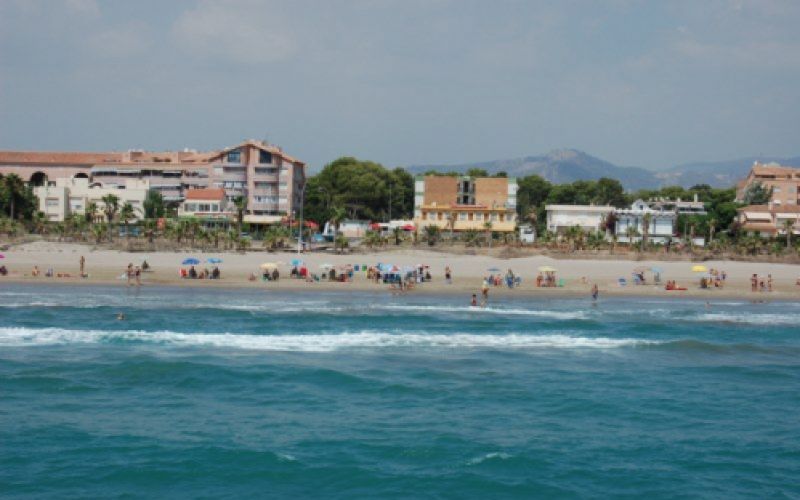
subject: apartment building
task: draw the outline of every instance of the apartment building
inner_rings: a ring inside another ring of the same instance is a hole
[[[248,140],[234,146],[209,152],[198,152],[187,148],[182,151],[150,152],[139,150],[101,153],[0,151],[0,174],[18,174],[24,180],[38,186],[54,185],[56,179],[87,179],[91,185],[124,189],[128,180],[147,180],[151,189],[160,192],[167,203],[177,207],[186,199],[186,192],[191,189],[219,188],[224,190],[227,202],[232,202],[238,195],[247,198],[246,222],[253,224],[268,224],[280,222],[283,217],[292,215],[300,209],[302,192],[305,181],[305,164],[283,152],[281,148],[262,141]]]
[[[771,202],[776,205],[800,205],[800,168],[782,166],[776,163],[763,164],[755,162],[746,178],[737,184],[737,192],[736,201],[744,202],[746,193],[749,187],[756,183],[760,183],[764,186],[772,189]]]
[[[517,221],[516,210],[517,184],[515,178],[481,178],[446,176],[419,176],[415,180],[414,224],[420,229],[430,225],[438,226],[443,230],[465,231],[470,230],[484,230],[489,222],[493,231],[504,232],[511,232],[515,230]]]
[[[98,183],[92,183],[86,178],[67,178],[61,177],[44,185],[35,187],[34,192],[39,201],[39,210],[44,213],[48,220],[54,222],[62,222],[73,214],[84,215],[90,203],[94,203],[97,207],[95,218],[99,220],[103,219],[102,213],[105,207],[103,197],[114,194],[118,199],[120,208],[126,203],[133,205],[135,218],[140,219],[144,217],[143,203],[150,188],[148,180],[132,179],[125,179],[124,185],[110,185],[104,186]]]
[[[792,234],[800,234],[800,205],[782,205],[771,203],[764,205],[751,205],[738,209],[737,220],[741,225],[741,229],[745,232],[758,234],[765,237],[773,237],[782,235],[786,236],[787,226],[787,220],[791,225]]]

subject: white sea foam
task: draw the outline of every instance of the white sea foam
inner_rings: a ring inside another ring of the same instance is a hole
[[[736,323],[758,325],[796,325],[800,324],[800,315],[796,314],[770,313],[763,313],[749,314],[720,312],[718,313],[706,313],[698,316],[698,321],[721,323]]]
[[[149,332],[141,331],[73,330],[57,328],[44,328],[38,329],[10,327],[0,329],[0,346],[33,346],[84,343],[139,342],[177,346],[211,347],[273,351],[328,352],[343,349],[376,348],[430,348],[519,350],[549,348],[564,349],[581,348],[610,349],[628,346],[656,344],[661,342],[630,338],[585,337],[562,334],[537,335],[525,334],[482,335],[470,334],[429,334],[421,332],[408,332],[394,333],[382,331],[364,331],[356,333],[265,335],[216,333],[183,333],[168,331]]]
[[[471,313],[486,314],[509,315],[519,315],[541,317],[566,320],[569,319],[585,319],[588,314],[584,311],[566,311],[540,310],[513,308],[481,307],[457,306],[435,306],[413,305],[386,305],[382,306],[373,306],[372,309],[382,309],[411,312],[416,311],[452,313]]]
[[[488,460],[505,460],[513,457],[511,455],[504,452],[491,452],[484,455],[470,459],[467,463],[467,465],[477,465],[484,462]]]

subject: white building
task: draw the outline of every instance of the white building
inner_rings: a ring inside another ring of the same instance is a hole
[[[615,210],[617,220],[615,233],[619,242],[628,243],[631,239],[635,242],[640,241],[645,231],[645,219],[649,214],[649,222],[646,226],[647,238],[648,242],[663,244],[671,240],[675,232],[674,228],[677,215],[675,211],[664,208],[656,209],[651,208],[649,204],[640,199],[634,202],[629,209]],[[631,238],[628,233],[631,227],[636,229],[636,235]]]
[[[87,205],[93,202],[97,205],[97,217],[101,218],[105,204],[101,199],[110,194],[118,197],[120,209],[124,204],[129,203],[133,206],[136,220],[142,219],[144,215],[143,203],[150,187],[148,180],[128,179],[122,185],[103,186],[99,183],[92,183],[86,178],[57,178],[56,180],[35,188],[34,193],[39,201],[39,210],[43,212],[49,221],[60,222],[74,214],[84,215]]]
[[[614,206],[572,205],[546,205],[547,217],[547,230],[556,234],[562,234],[568,229],[575,226],[579,226],[585,233],[592,233],[598,231],[605,231],[602,227],[609,214],[615,211]]]
[[[226,193],[224,189],[220,188],[210,188],[208,189],[190,189],[186,191],[186,198],[179,207],[178,214],[179,217],[199,218],[208,221],[226,221],[234,216],[226,197]]]

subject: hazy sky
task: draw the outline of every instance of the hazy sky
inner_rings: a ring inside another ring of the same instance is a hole
[[[577,148],[619,164],[659,168],[694,160],[719,160],[752,155],[800,155],[800,0],[576,1],[320,0],[275,2],[266,0],[0,0],[0,148],[77,150],[219,148],[247,138],[267,139],[316,168],[344,154],[392,165],[451,163],[518,157],[566,147]]]

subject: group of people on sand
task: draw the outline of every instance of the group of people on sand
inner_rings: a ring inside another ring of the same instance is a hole
[[[556,287],[558,284],[555,271],[548,271],[544,272],[538,272],[536,279],[536,287]]]
[[[221,273],[218,267],[216,266],[210,271],[206,268],[198,272],[193,265],[188,268],[190,269],[181,268],[179,272],[180,277],[186,279],[220,279]],[[137,272],[140,272],[140,268],[137,266],[136,268]]]
[[[497,287],[505,285],[509,288],[514,288],[520,286],[521,282],[521,278],[515,275],[511,269],[508,269],[504,277],[500,274],[491,274],[483,280],[488,284]]]
[[[723,288],[725,283],[727,280],[727,272],[723,270],[718,270],[713,268],[709,270],[708,276],[701,277],[700,284],[700,288],[704,289],[713,288]]]
[[[142,271],[140,266],[135,266],[131,263],[129,263],[125,271],[125,275],[127,279],[127,285],[131,286],[135,284],[137,286],[141,286],[141,273]]]
[[[770,273],[767,275],[766,279],[754,273],[751,277],[751,292],[773,292],[773,279]]]

